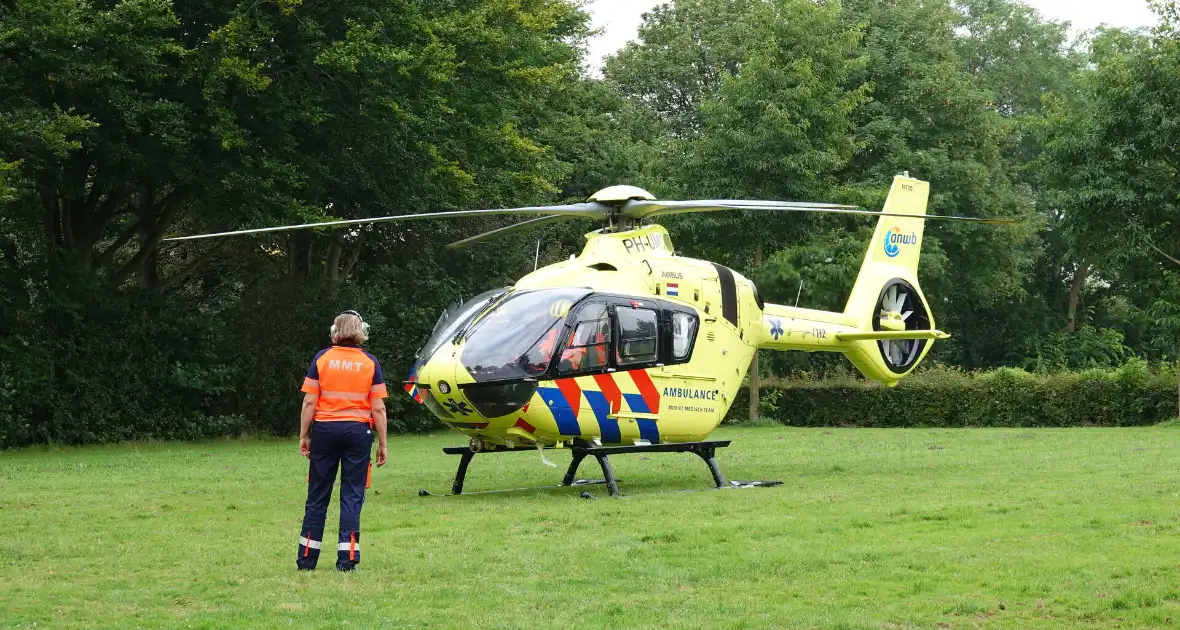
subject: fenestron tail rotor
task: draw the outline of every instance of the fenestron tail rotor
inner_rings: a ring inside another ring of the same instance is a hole
[[[873,321],[874,331],[903,333],[907,331],[927,331],[930,327],[930,317],[915,288],[903,279],[892,279],[881,292],[876,316]],[[899,374],[908,371],[919,358],[926,343],[926,339],[901,338],[877,340],[881,355],[890,370]]]

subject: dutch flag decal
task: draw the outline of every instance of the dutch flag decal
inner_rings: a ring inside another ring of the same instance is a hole
[[[678,296],[679,294],[678,288],[678,284],[674,283],[667,283],[666,288],[666,294],[669,296]]]

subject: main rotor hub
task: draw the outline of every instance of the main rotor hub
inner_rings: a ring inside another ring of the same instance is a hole
[[[589,200],[609,204],[616,204],[620,205],[632,199],[655,200],[655,197],[645,190],[634,186],[624,185],[615,185],[600,190],[589,197]]]

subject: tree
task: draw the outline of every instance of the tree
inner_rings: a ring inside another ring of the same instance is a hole
[[[638,43],[630,42],[618,53],[605,59],[603,71],[608,80],[636,104],[648,108],[678,138],[690,138],[703,134],[702,104],[719,90],[726,77],[737,75],[750,56],[751,48],[766,43],[771,7],[775,4],[753,0],[678,0],[658,5],[645,15],[638,32]]]
[[[377,329],[396,330],[399,314],[412,322],[377,343],[391,365],[404,364],[446,300],[518,276],[533,249],[508,243],[496,249],[442,254],[441,244],[480,228],[472,223],[383,226],[324,234],[309,231],[220,242],[161,244],[166,234],[465,207],[534,203],[553,199],[565,165],[537,139],[561,122],[547,106],[580,65],[587,16],[569,2],[480,0],[460,6],[378,2],[351,3],[202,1],[173,6],[165,1],[81,4],[52,0],[0,4],[0,178],[0,292],[0,351],[28,368],[7,373],[0,385],[0,440],[2,444],[214,435],[251,427],[290,431],[290,419],[274,412],[290,402],[289,381],[324,336],[317,323],[346,307],[361,308]],[[9,398],[6,392],[34,390],[44,396]],[[125,360],[109,366],[110,348],[118,347]],[[29,340],[42,340],[34,362]]]
[[[716,0],[682,0],[646,15],[639,44],[632,44],[604,64],[606,79],[635,101],[646,106],[669,129],[665,139],[656,143],[666,184],[656,193],[683,198],[751,197],[777,199],[831,199],[834,176],[854,150],[850,113],[865,101],[867,86],[849,85],[851,75],[863,64],[856,47],[860,32],[841,23],[837,7],[796,0],[769,2],[727,2]],[[714,215],[670,218],[667,222],[676,234],[680,249],[741,268],[749,265],[759,244],[771,251],[803,236],[814,218],[748,213],[718,213]]]
[[[1033,8],[1023,3],[1011,0],[954,0],[962,16],[957,25],[965,31],[954,39],[956,51],[975,83],[992,94],[989,106],[1004,116],[1018,118],[1041,112],[1044,96],[1069,90],[1071,80],[1070,74],[1079,66],[1081,54],[1069,49],[1067,23],[1047,21]]]
[[[1028,217],[1032,203],[1005,168],[1003,152],[1013,133],[993,104],[990,90],[979,85],[959,51],[961,14],[947,2],[905,1],[885,3],[868,0],[845,3],[844,20],[864,27],[863,47],[869,62],[853,80],[873,84],[872,101],[856,112],[859,149],[841,175],[845,187],[856,194],[849,198],[871,209],[881,208],[891,177],[904,171],[931,182],[930,214],[988,217]],[[1036,257],[1035,222],[1009,228],[931,221],[926,230],[920,279],[927,294],[933,298],[938,323],[955,333],[950,342],[936,345],[935,359],[952,361],[970,367],[983,367],[1011,360],[1021,321],[1011,307],[1027,298],[1024,280]]]

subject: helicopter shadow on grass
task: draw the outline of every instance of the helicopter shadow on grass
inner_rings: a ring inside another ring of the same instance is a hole
[[[681,487],[674,484],[654,483],[631,483],[626,489],[620,488],[621,495],[611,497],[604,484],[570,486],[554,485],[466,491],[461,495],[454,495],[447,493],[432,493],[422,498],[443,498],[449,500],[457,500],[481,502],[509,498],[530,498],[547,495],[556,497],[561,496],[585,500],[590,499],[636,499],[675,494],[688,494],[745,489],[745,486],[729,486],[718,488],[710,485],[698,487]]]
[[[424,498],[446,498],[452,500],[469,500],[480,501],[538,496],[564,496],[583,499],[626,498],[737,489],[742,486],[727,485],[719,488],[714,485],[709,473],[697,456],[683,453],[681,458],[654,459],[649,457],[612,459],[620,495],[612,498],[596,462],[589,458],[583,465],[574,485],[565,486],[558,483],[527,485],[514,485],[504,478],[509,476],[513,480],[536,479],[537,475],[522,466],[507,470],[510,474],[496,479],[485,476],[469,477],[462,495],[453,495],[449,491],[437,492],[422,487],[417,493]],[[558,466],[550,470],[560,478],[568,466],[568,461],[553,461]],[[504,482],[496,485],[497,479]]]

